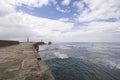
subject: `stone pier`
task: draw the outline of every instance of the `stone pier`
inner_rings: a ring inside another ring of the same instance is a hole
[[[3,47],[0,47],[0,80],[54,80],[54,78],[46,65],[42,60],[38,60],[37,57],[38,54],[33,45],[35,43],[29,43],[25,42],[27,43],[20,43],[19,45],[15,45]]]

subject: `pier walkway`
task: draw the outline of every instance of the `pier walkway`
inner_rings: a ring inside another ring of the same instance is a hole
[[[0,80],[54,80],[54,79],[51,73],[48,69],[48,68],[45,63],[41,60],[37,60],[36,55],[37,55],[37,51],[35,51],[33,44],[34,43],[20,43],[19,45],[15,45],[3,47],[0,47]]]

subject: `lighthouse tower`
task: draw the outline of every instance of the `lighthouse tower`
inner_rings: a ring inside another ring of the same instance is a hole
[[[27,37],[27,42],[29,42],[29,37]]]

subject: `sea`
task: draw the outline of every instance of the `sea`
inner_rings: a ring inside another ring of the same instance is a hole
[[[116,42],[73,42],[71,43],[55,43],[57,44],[39,46],[39,52],[40,56],[45,62],[48,65],[49,69],[56,80],[120,80],[120,43]]]

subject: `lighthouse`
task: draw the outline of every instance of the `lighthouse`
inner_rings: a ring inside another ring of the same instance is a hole
[[[29,37],[27,37],[27,42],[29,42]]]

